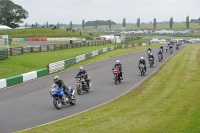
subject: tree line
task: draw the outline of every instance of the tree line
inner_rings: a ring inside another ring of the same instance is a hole
[[[24,22],[21,20],[29,18],[28,17],[28,12],[21,6],[16,4],[10,0],[0,0],[0,25],[4,25],[8,26],[12,28],[15,28],[19,27],[19,24]],[[85,26],[95,26],[97,29],[99,25],[108,25],[109,28],[111,28],[111,26],[116,24],[116,23],[110,20],[105,20],[107,21],[101,20],[89,21],[85,22],[85,20],[82,20],[82,27],[84,30]],[[191,22],[199,22],[200,25],[200,18],[198,19],[191,19],[191,21],[189,20],[189,16],[187,16],[186,19],[186,27],[189,28],[190,21]],[[172,16],[169,21],[169,26],[172,30],[174,21]],[[156,29],[157,22],[155,17],[153,20],[153,28]],[[126,28],[126,20],[127,19],[123,18],[122,25],[122,27]],[[137,22],[136,23],[139,30],[140,27],[140,18],[137,18]],[[73,26],[72,21],[70,21],[69,27],[72,28]],[[58,22],[55,26],[57,26],[58,29],[60,26],[60,24]],[[45,27],[48,28],[49,26],[48,22],[47,22]],[[36,27],[39,25],[37,23],[33,25]],[[24,25],[27,27],[27,24]]]

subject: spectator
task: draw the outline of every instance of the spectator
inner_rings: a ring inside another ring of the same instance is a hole
[[[81,37],[81,33],[80,31],[80,35]]]

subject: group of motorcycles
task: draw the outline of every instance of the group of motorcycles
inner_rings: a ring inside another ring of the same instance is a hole
[[[74,88],[73,88],[69,86],[67,90],[66,88],[67,93],[64,93],[64,89],[62,89],[58,88],[58,85],[54,84],[53,84],[51,89],[50,92],[51,97],[53,97],[53,105],[54,105],[57,110],[58,108],[58,110],[62,108],[62,106],[67,104],[74,105],[76,104],[76,98],[74,94],[75,92]],[[87,82],[85,81],[87,80],[90,81],[91,81],[90,77],[86,78],[88,79],[85,79],[85,75],[83,74],[79,76],[75,76],[76,82],[76,86],[77,92],[80,96],[81,95],[83,91],[88,92],[90,91],[90,87],[92,84],[92,83],[88,86]]]
[[[56,109],[61,109],[63,105],[69,104],[71,105],[75,105],[76,103],[76,97],[74,95],[75,91],[72,87],[68,87],[67,92],[65,94],[63,89],[59,89],[57,85],[55,84],[54,83],[50,91],[50,94],[53,98],[53,105],[54,105]],[[76,82],[76,89],[78,94],[81,95],[83,91],[88,92],[90,91],[90,87],[92,84],[91,82],[89,86],[88,84],[86,83],[91,81],[90,77],[89,77],[86,79],[84,74],[83,74],[79,76],[75,76]],[[114,78],[113,78],[116,85],[121,82],[122,78],[120,75],[121,72],[119,68],[117,67],[115,67],[112,72],[113,72]],[[145,75],[145,68],[144,64],[141,64],[139,65],[141,76]],[[150,52],[151,51],[147,51],[150,67],[150,68],[153,67],[154,62],[153,59],[154,58],[149,58]],[[163,59],[163,55],[164,51],[163,49],[160,49],[162,53],[163,54],[158,54],[158,58],[159,62]],[[169,48],[170,53],[174,52],[173,51],[173,48]],[[178,48],[180,47],[176,47],[176,50],[180,49]],[[167,54],[168,50],[168,49],[165,49]]]

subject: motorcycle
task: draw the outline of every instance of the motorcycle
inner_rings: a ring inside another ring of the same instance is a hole
[[[141,75],[142,77],[145,73],[145,68],[143,64],[140,64],[139,66]]]
[[[166,48],[166,54],[168,52],[168,48]]]
[[[179,48],[179,46],[176,46],[176,50],[180,49]]]
[[[170,48],[170,54],[172,54],[173,50],[174,49]]]
[[[67,104],[74,105],[76,104],[76,99],[74,95],[75,91],[72,87],[68,87],[67,92],[69,94],[65,94],[63,89],[58,87],[58,86],[59,85],[53,84],[51,89],[50,92],[51,97],[53,97],[53,105],[54,105],[57,110],[58,108],[58,110],[62,108],[62,106]]]
[[[88,78],[85,80],[84,76],[86,75],[81,75],[82,76],[77,76],[75,77],[77,82],[76,85],[77,89],[77,93],[80,95],[81,95],[83,91],[89,92],[90,90],[90,88],[92,84],[89,85],[89,87],[87,83],[88,82],[92,81],[91,80],[91,79],[89,76]],[[88,80],[87,81],[87,82],[86,83],[86,80]]]
[[[162,59],[162,55],[160,54],[159,54],[158,55],[159,63]]]
[[[119,67],[118,69],[117,67],[113,69],[114,78],[113,78],[115,82],[116,86],[119,82],[121,82],[120,76],[120,72]]]
[[[149,61],[150,67],[153,67],[153,58],[149,58]]]

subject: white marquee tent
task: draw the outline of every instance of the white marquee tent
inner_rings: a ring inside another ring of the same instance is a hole
[[[0,30],[4,30],[11,29],[13,28],[7,27],[9,26],[0,25]]]

